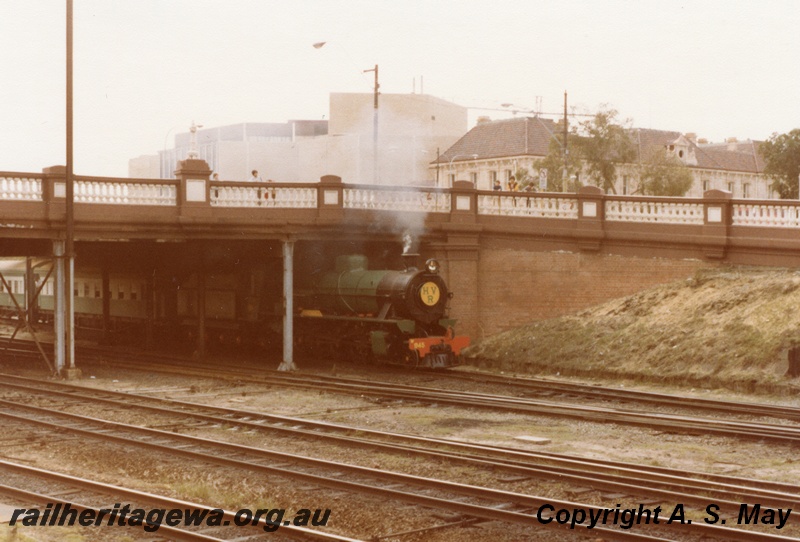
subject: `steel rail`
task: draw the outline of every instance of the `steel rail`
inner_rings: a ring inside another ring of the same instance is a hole
[[[476,375],[454,371],[446,372],[422,369],[416,370],[414,374],[424,374],[443,378],[460,380],[484,384],[489,383],[549,393],[560,393],[606,400],[615,400],[629,402],[634,401],[677,408],[692,408],[746,416],[758,416],[780,418],[800,422],[800,407],[711,399],[636,390],[625,390],[575,383],[529,377],[505,377],[489,374]],[[91,346],[81,346],[79,352],[90,357],[101,353],[124,357],[132,361],[141,359],[138,354],[135,359],[129,354],[105,347]],[[157,356],[150,353],[150,357],[191,367],[193,372],[198,369],[196,362],[173,356]],[[361,379],[338,377],[325,377],[331,382],[348,383],[362,385],[369,382]],[[252,371],[248,372],[230,368],[229,375],[235,373],[241,378],[252,378]],[[428,388],[398,384],[387,384],[399,389],[416,390],[424,390]],[[284,373],[265,371],[270,375],[285,376]],[[33,345],[29,345],[31,355],[35,355]],[[262,367],[258,367],[260,373],[265,373]]]
[[[498,454],[498,448],[437,439],[381,432],[301,419],[199,404],[190,402],[56,383],[46,383],[69,391],[41,388],[42,383],[32,381],[28,384],[12,383],[7,380],[27,381],[27,379],[0,374],[5,388],[20,390],[28,394],[43,393],[75,401],[93,401],[128,409],[132,406],[168,416],[176,415],[219,424],[233,424],[244,428],[265,431],[277,431],[316,439],[323,438],[352,445],[368,446],[396,452],[400,450],[442,459],[463,461],[467,464],[504,468],[514,473],[573,482],[598,489],[629,492],[665,498],[673,498],[680,502],[705,503],[712,497],[718,504],[738,505],[742,500],[776,508],[800,508],[800,497],[794,491],[797,486],[763,481],[748,481],[726,476],[724,482],[707,480],[708,475],[700,473],[693,474],[675,470],[668,474],[655,473],[641,465],[604,464],[599,468],[593,463],[576,458],[555,458],[519,450],[516,459],[505,458],[508,454]],[[359,432],[413,443],[417,445],[402,445],[341,435],[340,432]],[[436,444],[447,445],[450,450],[421,447],[422,443],[427,446]],[[336,430],[337,434],[322,433],[321,430]],[[609,474],[603,471],[620,471],[616,474]],[[773,490],[753,485],[771,486]],[[173,409],[155,405],[172,405]],[[141,404],[142,400],[154,404]]]
[[[20,473],[26,476],[40,478],[115,497],[120,497],[137,502],[144,502],[150,505],[167,509],[188,509],[209,511],[222,509],[222,516],[227,522],[225,526],[234,525],[235,512],[207,505],[136,490],[78,477],[27,465],[23,465],[0,459],[0,468]],[[280,528],[283,534],[289,533],[293,538],[333,542],[363,542],[357,539],[314,530],[299,526],[281,524]],[[38,494],[27,490],[6,485],[0,485],[0,492],[12,493],[22,498],[29,498],[36,502],[69,504],[77,509],[91,509],[97,512],[101,509],[91,505],[69,501],[53,496]],[[213,541],[223,541],[228,539],[213,537],[161,524],[158,530],[166,530],[171,536],[182,540]],[[268,523],[262,518],[258,518],[258,524],[251,524],[243,527],[262,529]]]
[[[478,374],[449,371],[445,373],[428,370],[420,370],[426,374],[447,379],[461,380],[473,383],[507,386],[551,394],[563,394],[576,395],[607,400],[634,401],[679,408],[693,408],[721,412],[727,414],[734,413],[749,416],[761,416],[800,421],[800,408],[791,406],[704,398],[647,391],[602,387],[588,384],[559,381],[551,379],[528,377],[506,377],[485,373]]]
[[[485,519],[542,527],[538,518],[525,512],[480,505],[384,487],[312,473],[287,470],[287,463],[326,468],[341,472],[381,479],[392,484],[401,484],[453,493],[462,497],[472,497],[496,502],[502,505],[513,504],[523,510],[535,510],[546,504],[559,508],[601,511],[606,509],[597,506],[474,486],[350,465],[195,437],[64,413],[54,413],[42,408],[1,401],[0,406],[28,411],[40,417],[33,418],[0,411],[0,416],[10,420],[43,426],[55,432],[70,431],[79,434],[208,462],[222,464],[241,469],[300,479],[322,486],[380,496]],[[689,531],[730,541],[781,542],[793,540],[782,536],[710,525],[692,523],[681,525]],[[592,530],[600,535],[616,539],[649,541],[666,539],[620,530],[596,527]],[[213,455],[192,450],[191,446],[209,446],[217,449]],[[122,430],[138,435],[136,439],[112,432]],[[223,457],[219,453],[222,449],[241,457]],[[280,464],[275,466],[256,462],[259,458]],[[61,420],[57,422],[44,421],[41,416],[48,416]],[[101,427],[93,430],[85,428],[87,424]],[[588,532],[585,525],[580,532]],[[551,524],[547,527],[564,527]],[[144,441],[142,436],[153,440]]]
[[[592,406],[578,405],[516,397],[467,392],[457,392],[437,388],[340,378],[328,376],[304,375],[300,377],[276,371],[261,371],[262,378],[253,377],[252,371],[236,368],[226,368],[225,372],[201,367],[182,369],[172,366],[154,365],[128,358],[126,368],[136,368],[173,374],[232,379],[276,385],[281,384],[297,388],[323,390],[331,392],[375,396],[424,403],[435,403],[564,417],[598,422],[627,424],[655,428],[668,432],[682,432],[694,434],[714,434],[736,438],[745,438],[790,443],[800,442],[800,427],[796,426],[723,420]]]

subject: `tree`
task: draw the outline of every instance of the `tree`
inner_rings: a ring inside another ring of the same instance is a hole
[[[630,121],[626,121],[624,126],[617,121],[617,110],[606,108],[596,113],[591,119],[580,124],[581,137],[574,139],[586,167],[586,172],[591,183],[601,188],[606,192],[610,191],[616,193],[615,185],[617,165],[633,162],[636,157],[636,148],[629,135],[630,127]],[[571,155],[571,161],[575,161],[575,157]],[[573,150],[576,145],[572,145]]]
[[[662,148],[652,152],[642,165],[639,192],[644,195],[663,196],[684,196],[693,185],[693,176],[689,168],[674,155],[667,153],[666,149]]]
[[[771,188],[778,192],[781,199],[798,199],[798,184],[800,180],[800,129],[795,129],[786,134],[773,133],[769,139],[761,144],[760,151],[764,157],[765,161],[764,173],[769,176],[772,181]]]
[[[547,156],[539,162],[539,168],[546,170],[547,186],[547,191],[558,192],[575,192],[579,186],[571,179],[577,179],[581,169],[581,162],[579,153],[574,151],[578,137],[574,132],[568,135],[568,147],[570,151],[570,158],[567,164],[567,170],[565,176],[563,141],[563,135],[560,131],[557,135],[551,134],[548,152]]]

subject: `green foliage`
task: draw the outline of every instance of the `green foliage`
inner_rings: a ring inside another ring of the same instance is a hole
[[[630,130],[630,120],[623,123],[618,122],[618,111],[607,108],[601,110],[590,119],[580,124],[581,137],[575,139],[575,144],[571,148],[577,148],[585,164],[590,183],[602,188],[604,191],[616,193],[615,185],[617,165],[633,162],[636,156],[636,148],[629,134]]]
[[[649,156],[642,166],[641,175],[640,193],[644,195],[661,196],[684,196],[693,185],[693,177],[691,171],[675,156],[667,153],[666,149],[660,149]]]
[[[775,133],[765,142],[761,144],[760,150],[765,159],[765,167],[764,171],[772,180],[772,188],[777,191],[782,199],[798,199],[798,186],[800,171],[800,129],[795,129],[786,134],[780,134]]]
[[[568,135],[568,149],[570,149],[570,158],[567,165],[566,179],[564,168],[563,133],[559,133],[550,138],[548,154],[539,164],[540,168],[544,168],[547,172],[547,192],[575,192],[580,185],[571,179],[578,179],[581,169],[580,154],[574,151],[578,136],[574,134]]]
[[[538,179],[529,173],[527,168],[518,167],[514,173],[520,189],[523,189],[530,184],[534,184],[534,187],[538,187]]]

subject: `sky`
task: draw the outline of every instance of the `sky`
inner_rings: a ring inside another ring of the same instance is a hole
[[[470,108],[471,126],[479,114],[504,119],[503,102],[560,116],[566,91],[570,112],[588,114],[611,107],[637,127],[691,132],[716,143],[730,137],[759,140],[800,127],[800,4],[794,0],[595,1],[559,0],[74,0],[74,170],[77,175],[127,176],[129,159],[172,147],[174,134],[187,131],[192,122],[208,127],[240,123],[327,118],[330,92],[373,92],[374,73],[364,71],[378,65],[382,93],[423,92]],[[66,0],[0,0],[0,171],[37,172],[66,161]]]

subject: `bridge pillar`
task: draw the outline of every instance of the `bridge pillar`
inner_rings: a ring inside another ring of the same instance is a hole
[[[477,191],[472,183],[467,181],[456,181],[451,191],[451,210],[449,222],[441,225],[446,235],[446,242],[441,245],[432,247],[444,252],[447,272],[446,280],[453,297],[451,304],[451,314],[458,315],[458,333],[473,336],[479,336],[480,320],[480,290],[479,269],[480,235],[483,228],[477,221]]]
[[[43,169],[42,199],[47,205],[47,219],[53,221],[61,221],[65,219],[66,211],[66,166],[52,166]]]
[[[194,159],[188,159],[179,162],[178,168],[173,172],[180,183],[177,198],[181,216],[204,218],[210,216],[211,211],[210,194],[210,177],[211,171],[208,165],[204,160]]]
[[[724,259],[729,240],[729,228],[732,221],[731,205],[732,193],[727,191],[717,190],[709,190],[704,193],[703,251],[705,256],[710,259]]]
[[[283,320],[283,360],[277,369],[280,371],[291,371],[298,370],[293,360],[293,319],[294,315],[293,300],[293,267],[294,241],[283,241],[283,284],[284,288],[283,299],[284,303]]]
[[[66,318],[65,295],[65,241],[56,239],[53,243],[53,251],[56,269],[55,268],[54,291],[54,304],[53,308],[54,322],[54,344],[55,370],[57,374],[61,374],[65,366],[66,353],[65,338],[65,322]]]
[[[577,191],[578,207],[578,224],[576,229],[577,243],[581,251],[596,252],[600,250],[602,240],[604,236],[604,192],[599,187],[591,186],[583,186]]]
[[[344,213],[343,190],[342,178],[334,175],[325,175],[320,178],[320,183],[318,189],[318,215],[320,219],[333,221],[337,221],[342,218]]]

